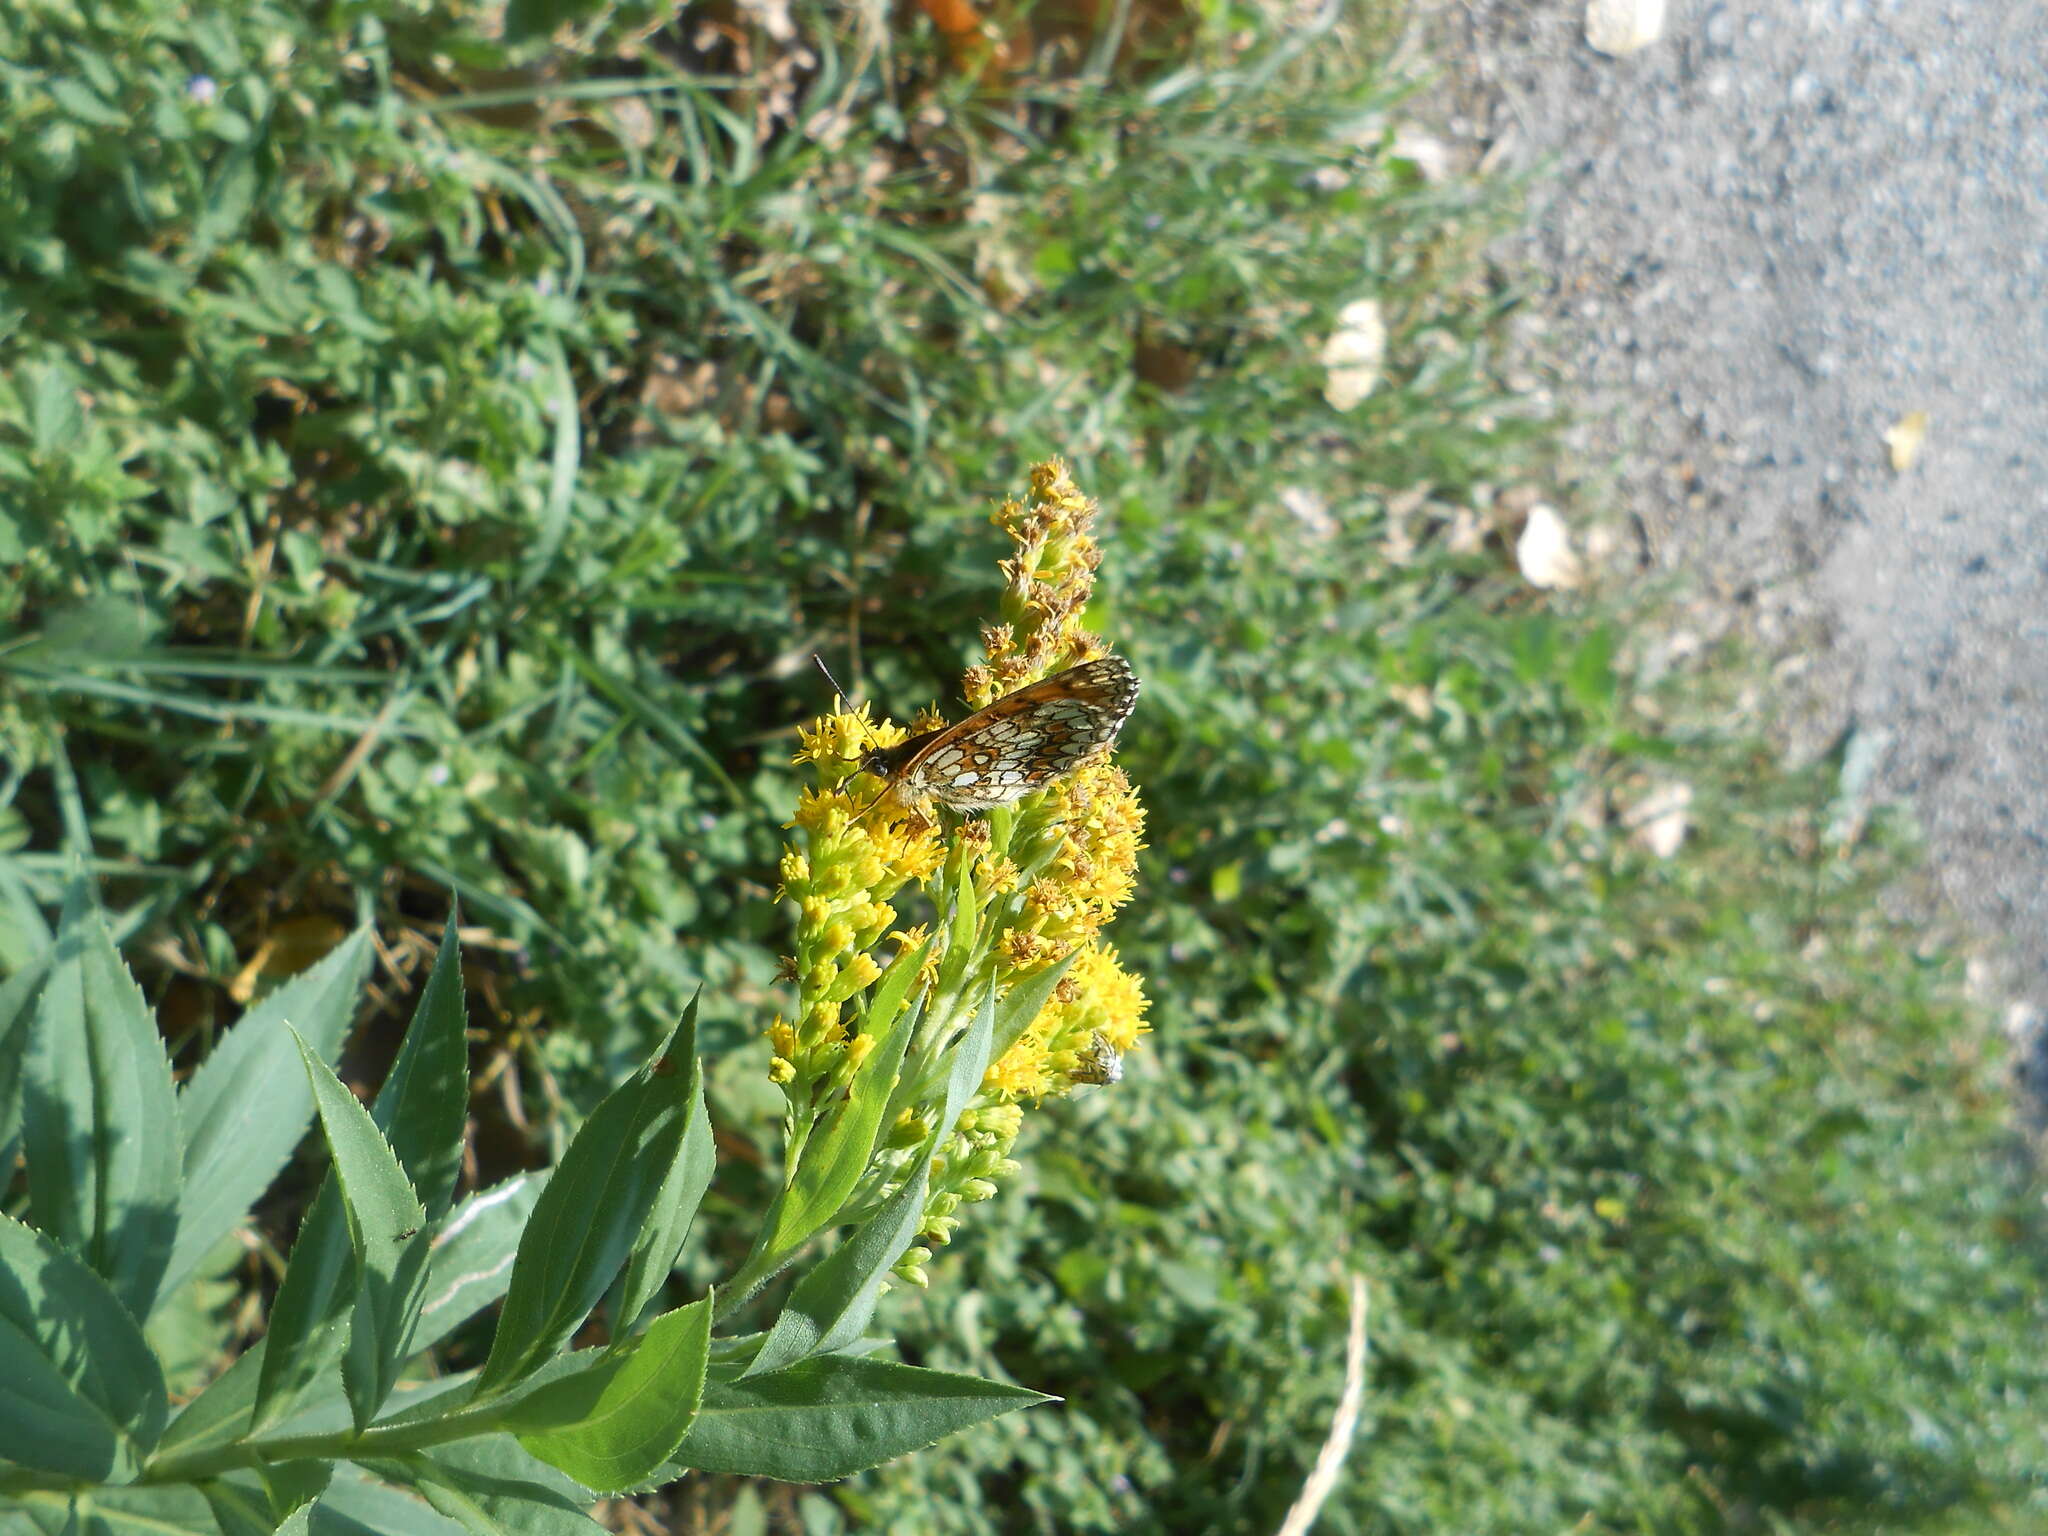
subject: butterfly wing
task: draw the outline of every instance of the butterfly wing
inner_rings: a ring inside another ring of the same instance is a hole
[[[1105,655],[1008,694],[960,722],[920,740],[899,769],[896,782],[903,797],[913,801],[932,798],[957,811],[972,812],[1012,802],[1054,780],[1111,746],[1134,706],[1138,689],[1137,679],[1123,658]]]

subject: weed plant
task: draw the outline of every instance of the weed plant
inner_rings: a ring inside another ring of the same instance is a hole
[[[1322,1528],[1335,1531],[2026,1529],[2040,1482],[2037,1225],[2005,1140],[1988,1062],[1943,960],[1877,916],[1884,848],[1829,839],[1828,783],[1787,774],[1697,700],[1710,678],[1647,689],[1633,615],[1528,592],[1481,514],[1544,462],[1547,424],[1500,390],[1488,341],[1513,299],[1478,255],[1509,210],[1486,188],[1429,180],[1397,148],[1402,88],[1382,63],[1383,16],[1202,9],[1171,30],[1141,5],[1123,51],[1046,23],[1022,68],[966,69],[922,29],[799,4],[785,33],[741,14],[541,7],[89,8],[37,0],[0,18],[0,792],[0,968],[16,972],[47,944],[69,846],[86,848],[181,1067],[242,1010],[372,915],[399,955],[424,956],[454,891],[467,913],[482,1168],[553,1161],[603,1087],[641,1062],[702,983],[701,1048],[730,1171],[699,1217],[705,1255],[737,1257],[757,1222],[747,1177],[782,1112],[758,1031],[790,1003],[776,886],[797,722],[819,712],[811,652],[898,714],[949,694],[982,615],[993,499],[1054,450],[1102,502],[1110,561],[1092,611],[1145,679],[1122,755],[1148,795],[1148,896],[1118,927],[1124,960],[1153,979],[1153,1046],[1122,1084],[1083,1096],[937,1264],[926,1299],[884,1304],[905,1357],[1065,1394],[860,1480],[811,1493],[704,1478],[665,1495],[677,1522],[740,1505],[808,1526],[946,1530],[1270,1530],[1301,1482],[1338,1395],[1346,1272],[1372,1278],[1376,1331],[1366,1424]],[[1384,382],[1348,413],[1325,404],[1317,351],[1342,306],[1370,297],[1389,321]],[[194,1380],[245,1341],[253,1261],[181,1310]],[[1694,788],[1693,837],[1668,861],[1638,848],[1622,817],[1663,780]],[[390,1055],[404,1007],[381,1007],[365,1053]],[[285,1182],[267,1232],[311,1191]]]

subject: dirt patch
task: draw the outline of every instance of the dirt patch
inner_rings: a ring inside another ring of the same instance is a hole
[[[1941,893],[1998,946],[2001,990],[2025,1004],[2048,1001],[2048,187],[2048,13],[2036,6],[1957,0],[1822,0],[1796,7],[1764,0],[1673,6],[1662,40],[1628,58],[1606,58],[1585,45],[1580,6],[1472,0],[1428,9],[1418,19],[1444,80],[1433,107],[1462,148],[1507,171],[1548,168],[1533,189],[1529,228],[1507,255],[1544,280],[1530,324],[1564,391],[1593,417],[1573,441],[1579,462],[1613,474],[1657,564],[1689,573],[1710,606],[1785,654],[1802,751],[1854,732],[1877,764],[1874,791],[1910,800],[1924,822]],[[1928,439],[1910,470],[1893,468],[1884,433],[1914,410],[1927,413]]]

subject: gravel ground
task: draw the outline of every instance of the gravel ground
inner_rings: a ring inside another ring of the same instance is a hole
[[[1852,732],[1880,751],[1876,790],[1917,807],[1943,894],[1994,946],[2009,1025],[2022,1030],[2048,1007],[2048,138],[2048,4],[2027,0],[1673,0],[1661,40],[1624,59],[1598,55],[1583,42],[1582,6],[1554,0],[1423,0],[1426,47],[1448,76],[1433,105],[1465,147],[1504,169],[1550,168],[1533,192],[1530,232],[1512,257],[1549,281],[1535,309],[1563,389],[1598,416],[1575,445],[1585,465],[1617,464],[1619,502],[1640,518],[1657,563],[1688,573],[1705,601],[1777,649],[1806,746]],[[1931,423],[1919,461],[1902,474],[1889,464],[1884,431],[1914,410]]]

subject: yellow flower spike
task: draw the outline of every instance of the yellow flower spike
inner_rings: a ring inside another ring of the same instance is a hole
[[[938,794],[932,782],[898,774],[898,795],[859,765],[869,753],[946,724],[935,711],[922,711],[909,729],[838,702],[800,732],[796,761],[808,767],[779,874],[798,911],[795,957],[782,976],[797,991],[793,1021],[771,1026],[772,1076],[786,1087],[795,1177],[811,1132],[860,1092],[867,1062],[886,1028],[914,1019],[899,1072],[901,1101],[848,1208],[866,1212],[899,1188],[912,1154],[939,1134],[919,1242],[895,1268],[899,1278],[923,1286],[931,1248],[951,1238],[962,1205],[991,1197],[1016,1167],[1010,1158],[1026,1104],[1068,1092],[1085,1072],[1084,1052],[1125,1049],[1143,1030],[1143,989],[1095,939],[1132,891],[1144,814],[1126,779],[1097,758],[979,819],[957,819],[979,796]],[[1092,535],[1097,511],[1057,460],[1034,468],[1027,497],[1003,503],[994,518],[1010,541],[998,614],[981,632],[984,662],[968,669],[964,691],[973,708],[1111,650],[1083,625],[1102,554]],[[1071,966],[1054,996],[986,1071],[980,1091],[952,1126],[936,1124],[953,1045],[984,999],[1072,955]],[[932,892],[926,922],[898,929],[900,892],[916,881]],[[915,976],[883,965],[913,952],[922,956]],[[1128,668],[1102,669],[1129,685]],[[879,1007],[857,1000],[871,988]]]

